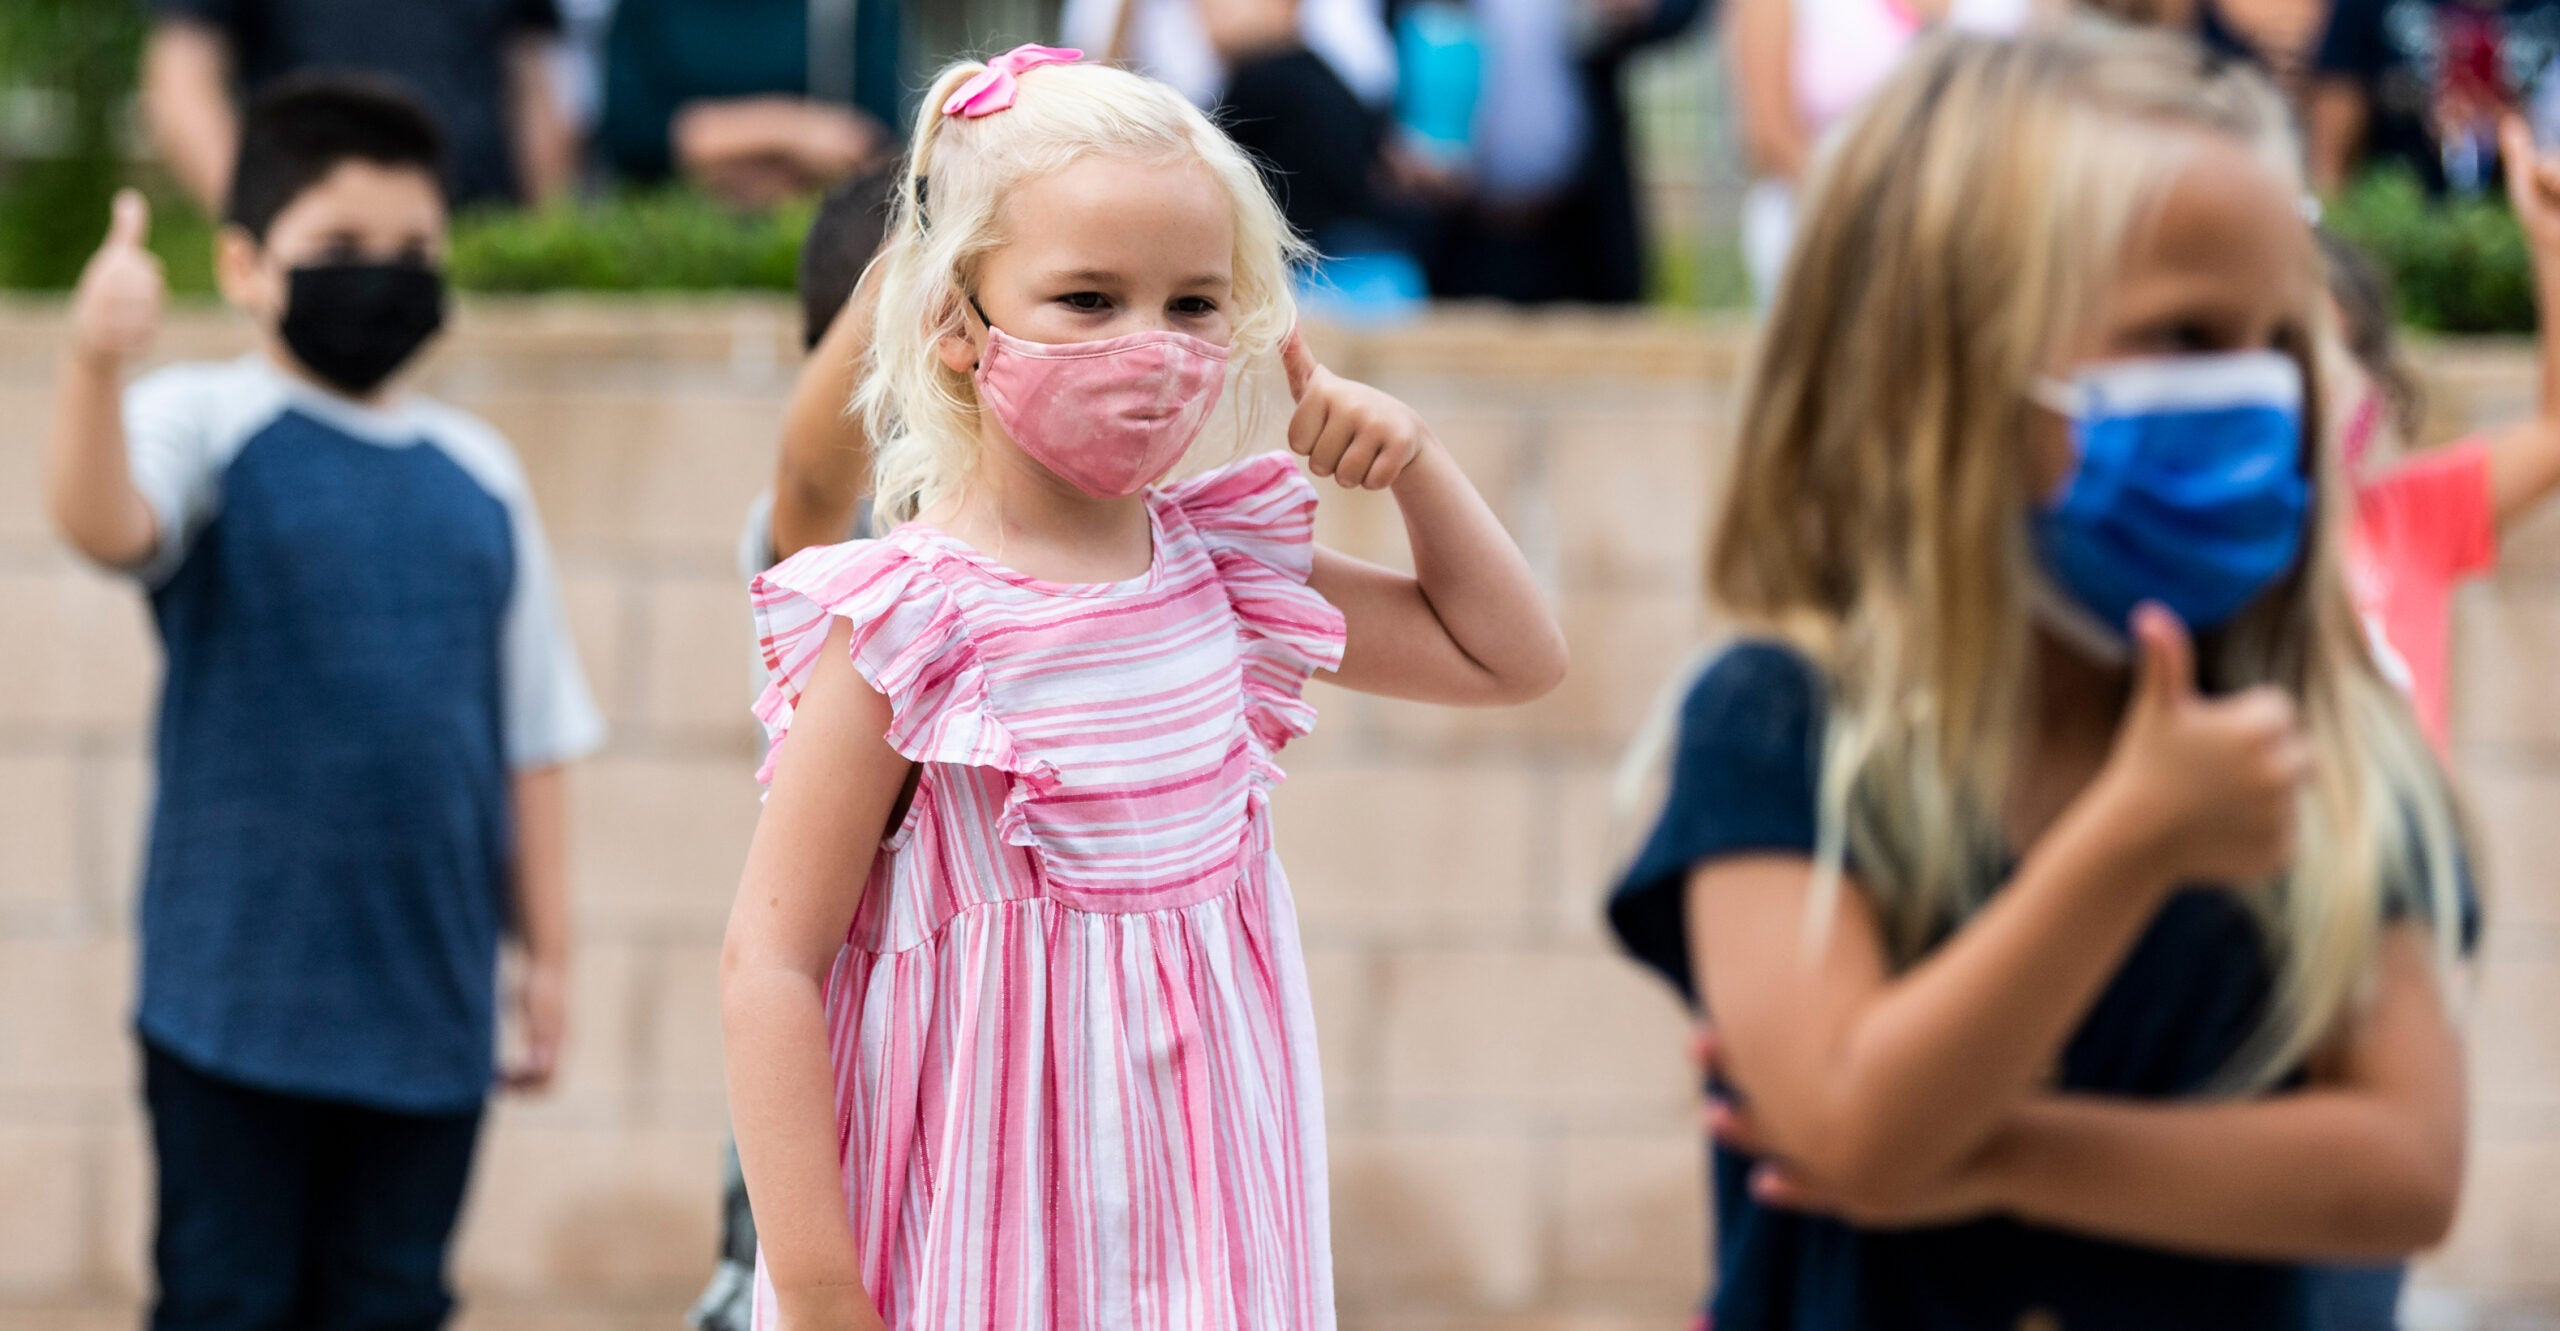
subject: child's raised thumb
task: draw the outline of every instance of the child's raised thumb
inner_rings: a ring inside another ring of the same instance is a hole
[[[119,190],[112,201],[110,224],[106,239],[107,245],[141,248],[148,242],[149,209],[146,199],[138,190],[129,187]]]
[[[1280,355],[1292,399],[1302,398],[1321,367],[1306,343],[1302,328],[1293,325],[1287,338],[1282,345]]]
[[[2157,705],[2171,705],[2196,696],[2196,678],[2192,643],[2186,628],[2173,611],[2155,602],[2145,602],[2134,610],[2131,625],[2137,644],[2139,661],[2136,691],[2138,699]]]

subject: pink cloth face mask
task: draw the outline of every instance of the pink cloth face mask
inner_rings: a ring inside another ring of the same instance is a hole
[[[1089,496],[1115,499],[1133,496],[1174,468],[1197,438],[1222,394],[1230,349],[1174,331],[1153,331],[1088,342],[1042,343],[1013,338],[986,322],[987,340],[974,374],[981,402],[1027,455]]]

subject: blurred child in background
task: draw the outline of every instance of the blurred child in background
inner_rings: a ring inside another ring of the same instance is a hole
[[[2473,925],[2454,798],[2410,712],[2375,667],[2343,583],[2313,352],[2320,270],[2271,87],[2175,37],[2082,26],[2005,41],[1947,35],[1924,44],[1816,166],[1807,215],[1748,381],[1734,473],[1709,561],[1711,593],[1748,636],[1709,665],[1686,698],[1668,807],[1611,905],[1619,936],[1715,1020],[1716,1329],[2315,1328],[2322,1263],[2396,1260],[2436,1243],[2451,1223],[2465,1148],[2462,1057],[2442,988]]]
[[[2344,346],[2323,369],[2336,377],[2328,398],[2339,413],[2337,435],[2347,477],[2356,489],[2352,536],[2346,551],[2349,584],[2387,674],[2408,691],[2431,741],[2449,751],[2451,595],[2459,583],[2493,569],[2501,536],[2560,489],[2560,342],[2545,327],[2540,334],[2540,408],[2535,416],[2437,448],[2412,451],[2421,407],[2414,374],[2402,358],[2388,286],[2370,260],[2340,238],[2322,233],[2330,287]],[[2510,115],[2503,125],[2507,191],[2532,257],[2537,306],[2545,322],[2560,305],[2560,165],[2539,157],[2522,121]]]
[[[257,324],[258,350],[233,362],[171,365],[124,389],[123,371],[156,331],[164,297],[140,195],[119,195],[111,233],[79,282],[47,456],[51,515],[73,547],[144,589],[167,656],[154,749],[157,789],[140,901],[140,1035],[158,1179],[153,1325],[163,1331],[300,1325],[431,1329],[449,1314],[444,1261],[494,1074],[501,940],[512,939],[523,1049],[504,1074],[511,1088],[541,1089],[555,1074],[566,1017],[569,948],[561,766],[601,742],[526,482],[506,442],[483,422],[403,390],[399,375],[444,320],[447,217],[438,132],[415,103],[372,82],[315,75],[276,82],[253,99],[244,118],[216,256],[223,296]]]

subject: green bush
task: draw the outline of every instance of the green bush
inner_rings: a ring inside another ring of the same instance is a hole
[[[805,203],[758,215],[738,215],[692,193],[670,191],[623,196],[535,213],[492,211],[467,214],[455,222],[450,263],[451,279],[460,289],[491,292],[791,290],[800,246],[815,208]],[[105,201],[121,177],[85,181],[74,191],[47,179],[21,193],[19,176],[0,183],[0,257],[0,289],[59,290],[69,285],[105,230]],[[154,187],[151,248],[165,260],[173,293],[198,297],[212,294],[214,225],[174,190]]]
[[[123,173],[121,150],[140,45],[143,8],[129,0],[0,0],[0,89],[23,93],[43,109],[41,155],[0,161],[0,287],[56,287],[69,284],[104,230],[108,199]]]
[[[2536,327],[2530,256],[2520,230],[2502,198],[2437,199],[2428,197],[2414,176],[2402,169],[2371,173],[2325,211],[2324,224],[2371,254],[2393,281],[2401,317],[2411,326],[2440,333],[2531,333]]]
[[[530,213],[494,212],[467,216],[456,223],[450,267],[455,285],[469,290],[510,292],[562,290],[611,291],[789,290],[794,287],[799,249],[815,210],[811,203],[788,206],[768,214],[740,215],[688,191],[624,195],[590,205]]]

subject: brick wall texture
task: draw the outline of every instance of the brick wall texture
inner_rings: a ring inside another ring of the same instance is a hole
[[[1320,690],[1320,733],[1293,752],[1278,819],[1300,905],[1325,1044],[1343,1322],[1356,1331],[1673,1331],[1702,1281],[1701,1160],[1678,1011],[1666,992],[1613,956],[1597,925],[1600,886],[1623,838],[1610,797],[1610,771],[1665,680],[1706,638],[1694,572],[1743,335],[1698,323],[1483,314],[1318,343],[1337,367],[1406,395],[1426,412],[1528,550],[1556,598],[1576,656],[1571,680],[1541,704],[1500,714],[1436,711]],[[714,971],[719,930],[756,809],[745,601],[730,566],[737,522],[768,471],[795,344],[781,305],[714,302],[472,304],[435,359],[428,387],[496,422],[524,456],[560,555],[570,614],[614,739],[573,775],[574,882],[580,931],[573,1052],[556,1095],[499,1108],[488,1134],[456,1262],[471,1331],[670,1329],[709,1269],[723,1121]],[[63,554],[41,517],[39,448],[62,325],[51,306],[0,307],[0,1328],[131,1327],[147,1287],[148,1182],[128,1013],[131,892],[148,783],[143,736],[159,663],[137,596]],[[2560,513],[2513,541],[2500,576],[2464,602],[2459,650],[2461,767],[2486,827],[2494,922],[2472,999],[2476,1146],[2460,1232],[2422,1271],[2416,1306],[2425,1325],[2560,1327],[2560,891],[2560,690]],[[2518,348],[2490,344],[2431,352],[2437,434],[2528,408],[2532,365]],[[1323,507],[1324,540],[1390,564],[1403,556],[1389,503],[1334,495]],[[239,325],[205,310],[174,318],[156,356],[222,355],[246,345]]]

